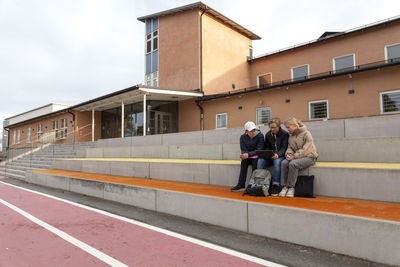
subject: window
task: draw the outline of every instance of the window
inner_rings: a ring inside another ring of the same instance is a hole
[[[307,79],[309,74],[309,64],[301,66],[295,67],[294,66],[291,70],[292,74],[292,79],[293,81]]]
[[[256,125],[260,125],[267,124],[270,119],[270,108],[268,107],[264,107],[262,108],[257,108],[256,111]]]
[[[267,74],[258,75],[257,78],[257,83],[258,87],[261,87],[271,85],[272,81],[272,75],[271,73],[267,73]]]
[[[38,140],[39,142],[42,136],[42,124],[38,124],[38,128],[37,132],[38,138]]]
[[[66,139],[67,137],[67,119],[63,118],[65,119],[61,119],[60,135],[60,139]]]
[[[396,113],[400,112],[400,90],[394,90],[396,91],[392,91],[384,92],[380,93],[380,105],[381,113]]]
[[[14,130],[13,133],[13,143],[15,146],[16,142],[16,130]]]
[[[52,121],[52,129],[55,134],[55,139],[59,138],[58,137],[58,120],[54,120],[56,121]]]
[[[17,131],[17,144],[20,144],[21,132],[19,128]]]
[[[353,53],[352,55],[350,55],[339,57],[333,59],[333,68],[336,73],[339,72],[343,72],[351,70],[353,70],[355,65],[355,57]]]
[[[393,44],[395,45],[390,45],[385,47],[385,58],[387,62],[391,62],[400,61],[400,44]]]
[[[27,143],[31,143],[31,127],[28,127],[27,130]]]
[[[227,128],[227,113],[219,113],[221,114],[216,114],[216,129],[220,129]]]
[[[146,35],[145,39],[146,41],[145,50],[146,48],[145,55],[145,59],[146,65],[145,72],[146,70],[145,77],[145,84],[149,86],[153,86],[158,87],[158,18],[153,19],[146,20]]]
[[[329,117],[329,111],[328,100],[321,100],[317,101],[313,101],[309,102],[309,119],[311,120],[324,119],[328,119]]]

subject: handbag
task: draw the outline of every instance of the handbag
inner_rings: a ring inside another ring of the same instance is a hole
[[[297,181],[295,187],[295,197],[299,197],[314,198],[314,175],[300,175],[302,176],[298,176]]]

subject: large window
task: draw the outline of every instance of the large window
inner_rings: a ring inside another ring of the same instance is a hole
[[[221,114],[216,114],[216,129],[222,129],[227,128],[227,113],[219,113]]]
[[[350,54],[352,55],[341,56],[343,57],[338,57],[333,59],[333,68],[335,72],[343,72],[351,70],[353,70],[355,65],[355,58],[354,54]]]
[[[400,61],[400,44],[396,44],[392,45],[389,45],[385,47],[385,57],[386,61],[391,62]]]
[[[291,70],[292,76],[292,80],[295,81],[300,80],[307,79],[309,74],[309,64],[301,66],[295,67],[294,66]]]
[[[329,118],[329,111],[328,100],[320,100],[318,101],[313,101],[309,102],[309,118],[310,120],[327,119]]]
[[[60,139],[66,139],[67,137],[67,119],[65,118],[63,119],[61,119],[60,135]]]
[[[55,139],[58,139],[58,120],[54,120],[56,121],[52,121],[52,130],[55,134]]]
[[[42,136],[42,125],[43,124],[39,123],[37,129],[37,138],[39,142]]]
[[[17,144],[20,144],[21,136],[21,131],[19,128],[17,131]]]
[[[257,83],[258,87],[261,87],[271,85],[272,81],[272,75],[271,73],[267,73],[267,74],[258,75],[257,78]]]
[[[396,90],[392,91],[389,91],[380,93],[380,105],[381,113],[399,113],[400,111],[400,90]]]
[[[28,127],[27,130],[27,143],[31,143],[31,127]]]
[[[149,86],[153,86],[158,87],[158,44],[159,34],[158,18],[154,18],[146,20],[146,34],[145,41],[146,39],[145,52],[145,65],[146,63],[145,72],[146,70],[145,77],[145,84]]]
[[[261,108],[257,108],[256,113],[256,125],[260,125],[267,124],[269,122],[270,118],[270,108],[268,107],[265,107]]]
[[[13,133],[13,143],[15,146],[16,142],[16,130],[14,130]]]

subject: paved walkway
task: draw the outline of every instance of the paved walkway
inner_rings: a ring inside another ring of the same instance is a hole
[[[137,186],[197,194],[246,201],[285,206],[335,213],[349,215],[378,219],[395,221],[400,222],[400,203],[376,202],[372,201],[338,198],[331,198],[318,196],[312,199],[308,198],[293,198],[271,197],[254,197],[246,195],[244,197],[241,192],[230,192],[229,187],[207,185],[168,181],[142,178],[133,178],[100,174],[55,170],[36,170],[36,172],[79,178],[84,179]]]
[[[0,181],[0,266],[150,266],[280,266],[277,264],[175,233],[129,219],[60,199],[4,183]]]

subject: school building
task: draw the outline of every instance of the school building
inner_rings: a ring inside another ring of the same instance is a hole
[[[43,142],[69,143],[94,141],[100,139],[241,127],[247,120],[253,120],[258,125],[263,125],[272,117],[278,116],[283,119],[294,116],[303,121],[341,119],[345,118],[392,115],[400,112],[400,16],[341,32],[324,32],[315,40],[254,57],[252,50],[252,41],[262,39],[254,33],[201,2],[191,4],[137,18],[144,24],[145,60],[144,85],[140,84],[75,105],[38,113],[34,110],[6,119],[4,124],[3,150],[31,147]]]

